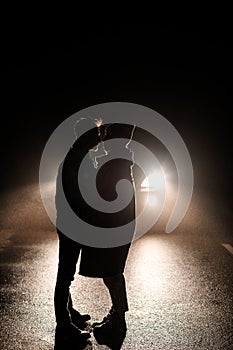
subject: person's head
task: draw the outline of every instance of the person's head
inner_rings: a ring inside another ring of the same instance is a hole
[[[75,140],[76,140],[85,133],[88,129],[92,129],[96,127],[97,127],[96,120],[98,119],[94,119],[90,117],[81,117],[81,118],[77,120],[74,126],[74,128]]]

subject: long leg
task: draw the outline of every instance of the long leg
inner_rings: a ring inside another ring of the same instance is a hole
[[[60,232],[59,237],[59,262],[58,266],[57,279],[55,288],[54,299],[55,315],[57,323],[65,323],[70,322],[70,315],[68,309],[68,302],[72,304],[72,302],[69,289],[72,281],[73,281],[76,270],[76,266],[81,249],[81,245],[71,240],[62,234]]]
[[[114,310],[119,313],[128,311],[128,305],[126,288],[125,279],[123,274],[117,274],[117,275],[109,277],[104,277],[103,280],[109,291],[111,298]]]

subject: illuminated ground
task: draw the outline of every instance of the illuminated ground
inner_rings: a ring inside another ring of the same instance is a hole
[[[219,349],[232,349],[233,341],[233,321],[232,316],[233,294],[233,256],[220,244],[231,243],[230,213],[221,206],[221,211],[215,211],[215,198],[204,199],[195,194],[190,211],[178,229],[170,235],[162,233],[163,222],[160,222],[156,231],[135,242],[132,246],[126,270],[130,310],[127,315],[128,332],[122,349],[130,350],[149,349],[173,350],[200,349],[206,350]],[[36,186],[28,186],[3,197],[1,202],[0,253],[0,289],[1,303],[0,310],[1,332],[1,348],[14,350],[23,349],[53,349],[54,326],[53,293],[56,275],[57,255],[57,239],[52,225],[50,225],[41,205]],[[82,312],[89,312],[94,320],[101,319],[110,306],[110,300],[101,280],[77,276],[72,289],[76,305]],[[94,349],[108,349],[100,346],[92,339]]]

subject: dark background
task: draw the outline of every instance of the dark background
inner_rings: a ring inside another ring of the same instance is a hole
[[[11,33],[3,34],[1,45],[2,49],[2,89],[1,138],[1,185],[3,190],[38,181],[38,173],[40,157],[48,137],[63,120],[79,110],[94,104],[113,101],[133,102],[147,106],[159,112],[175,126],[183,138],[189,150],[193,162],[196,188],[221,195],[231,203],[232,155],[232,41],[229,32],[201,31],[159,30],[150,25],[136,26],[119,24],[117,27],[109,26],[91,29],[84,28],[73,31],[71,35],[60,32],[42,33],[39,28],[35,33],[28,29],[22,32],[19,27]]]

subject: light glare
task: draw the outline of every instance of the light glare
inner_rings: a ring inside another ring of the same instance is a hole
[[[148,188],[156,190],[160,190],[163,188],[164,184],[164,176],[162,172],[153,172],[153,173],[149,175],[143,180],[141,184],[141,188]]]

